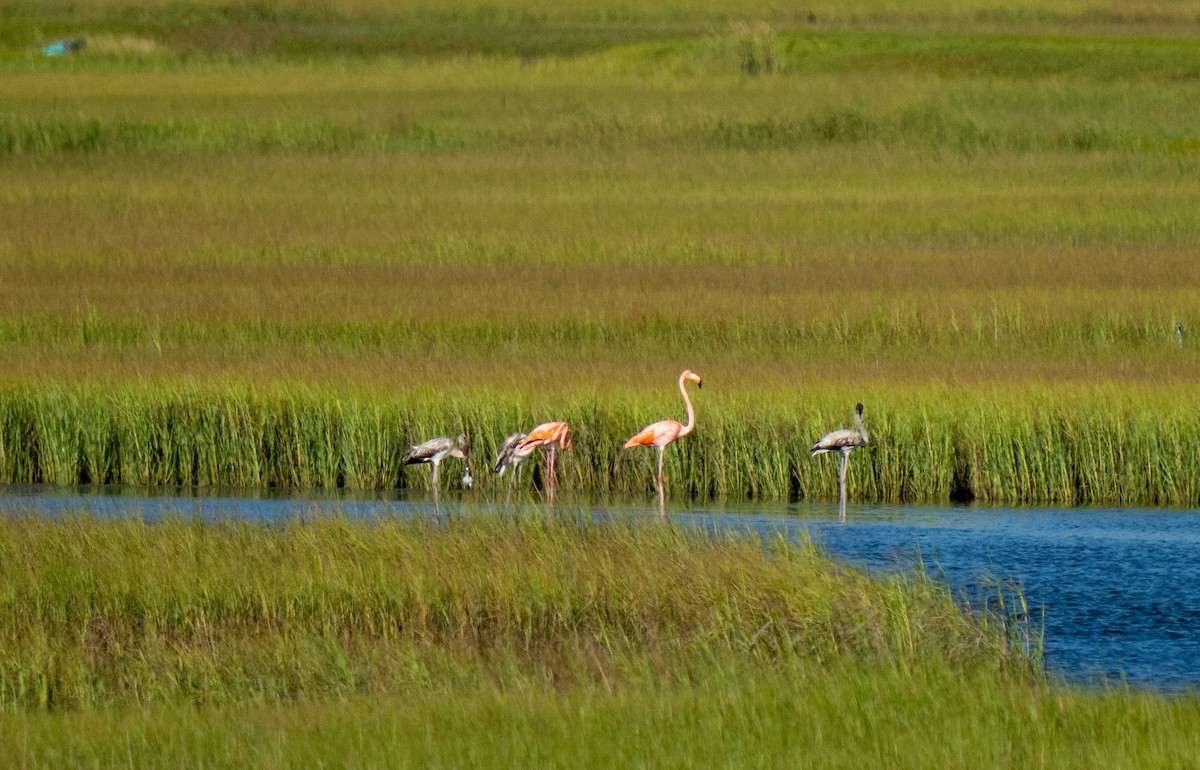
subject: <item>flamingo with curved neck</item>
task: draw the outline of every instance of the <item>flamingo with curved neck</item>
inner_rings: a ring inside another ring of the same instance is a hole
[[[624,445],[626,449],[638,446],[656,446],[658,450],[658,463],[657,482],[661,492],[663,484],[663,460],[665,447],[680,437],[691,433],[695,426],[695,413],[693,405],[685,387],[685,381],[690,380],[696,383],[698,387],[702,387],[701,378],[689,369],[681,373],[678,382],[678,386],[685,403],[687,412],[687,421],[686,425],[674,420],[664,420],[651,424],[630,438]]]

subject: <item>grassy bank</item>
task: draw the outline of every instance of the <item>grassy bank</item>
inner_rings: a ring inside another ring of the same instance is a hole
[[[1026,653],[1011,646],[1003,618],[965,615],[948,590],[922,575],[877,580],[835,564],[809,543],[708,538],[653,524],[549,520],[536,509],[507,520],[468,520],[445,525],[389,520],[366,523],[323,519],[282,525],[172,521],[12,518],[0,520],[0,637],[6,640],[0,664],[0,703],[9,708],[64,709],[142,704],[220,703],[463,691],[643,686],[705,678],[727,666],[765,673],[849,659],[902,667],[927,660],[1024,676],[1037,669]]]
[[[560,477],[565,489],[586,494],[645,494],[653,488],[653,453],[622,450],[623,441],[647,423],[667,417],[683,419],[683,407],[669,375],[652,394],[613,389],[557,398],[477,391],[430,392],[399,398],[296,389],[261,392],[244,388],[127,388],[122,390],[19,388],[0,389],[0,482],[19,483],[389,488],[428,488],[429,470],[398,465],[409,445],[436,435],[468,434],[478,495],[499,495],[511,479],[492,476],[488,467],[505,435],[552,419],[567,420],[576,432],[573,449],[561,455]],[[866,406],[871,445],[853,456],[849,476],[850,499],[876,501],[956,501],[1086,503],[1186,506],[1200,504],[1200,440],[1195,399],[1178,400],[1175,388],[1031,388],[967,392],[949,388],[892,388],[858,391]],[[830,430],[851,425],[851,404],[839,387],[723,392],[707,373],[708,387],[695,394],[699,428],[667,453],[668,493],[678,499],[833,499],[837,491],[836,462],[809,456],[809,444]],[[542,484],[540,460],[534,460],[523,482],[531,488]]]
[[[606,766],[649,765],[887,767],[1116,767],[1178,765],[1196,752],[1196,698],[1112,690],[1082,690],[1047,682],[1019,642],[1025,631],[995,615],[968,616],[944,587],[923,575],[874,579],[830,560],[809,543],[712,538],[649,522],[585,523],[529,511],[505,520],[470,519],[445,523],[322,519],[281,525],[25,517],[0,519],[0,750],[21,766],[257,767]]]

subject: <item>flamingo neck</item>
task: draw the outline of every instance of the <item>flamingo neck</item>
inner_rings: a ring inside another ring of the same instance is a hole
[[[856,411],[855,418],[859,432],[864,443],[868,442],[868,433],[862,418]]]
[[[679,433],[680,436],[689,435],[694,429],[695,414],[693,405],[686,390],[684,377],[681,375],[678,382],[679,388],[686,405],[687,415],[687,422]]]

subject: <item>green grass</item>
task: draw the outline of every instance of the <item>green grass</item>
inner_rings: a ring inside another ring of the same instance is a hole
[[[351,1],[329,4],[16,6],[4,24],[52,27],[66,19],[107,30],[87,54],[58,61],[14,54],[0,61],[0,271],[9,290],[0,306],[0,383],[4,383],[0,475],[11,480],[387,487],[427,483],[394,465],[407,442],[466,429],[483,456],[506,434],[545,419],[569,418],[582,438],[567,471],[583,492],[645,493],[645,457],[623,458],[616,446],[644,423],[681,414],[671,383],[684,367],[706,377],[700,432],[670,456],[673,494],[697,497],[829,498],[833,473],[804,449],[867,401],[874,447],[851,465],[851,494],[860,499],[1196,504],[1193,434],[1200,229],[1197,196],[1200,54],[1182,31],[1195,22],[1186,6],[1159,2],[1114,11],[1085,4],[947,8],[943,3],[812,5],[816,20],[771,6],[610,6],[606,4],[412,7],[402,14]],[[283,39],[302,29],[336,48],[343,32],[367,47],[357,53],[287,52]],[[415,24],[440,28],[459,48],[414,54],[397,28]],[[494,29],[528,23],[532,50],[498,52],[463,29],[505,45]],[[599,36],[568,51],[536,39],[549,29]],[[166,35],[137,44],[153,16]],[[267,26],[280,36],[245,48]]]
[[[730,25],[751,28],[766,24],[785,30],[840,29],[851,27],[922,29],[935,25],[967,30],[1129,33],[1186,36],[1200,21],[1188,2],[1152,0],[1122,3],[1119,8],[1089,0],[1054,3],[1038,0],[1015,2],[929,0],[899,3],[883,0],[844,2],[817,0],[796,7],[760,0],[738,3],[682,0],[666,3],[590,0],[562,3],[539,0],[411,2],[399,7],[384,0],[267,0],[263,2],[128,0],[77,3],[8,0],[0,5],[0,55],[29,57],[42,45],[59,37],[84,35],[90,40],[89,55],[128,59],[198,57],[269,58],[299,60],[390,55],[427,58],[476,55],[567,56],[607,49],[631,42],[700,37]]]
[[[573,449],[561,454],[560,479],[566,491],[588,495],[644,495],[653,491],[653,451],[623,451],[622,443],[645,424],[667,417],[683,419],[683,406],[669,374],[649,393],[614,388],[561,398],[477,390],[429,391],[395,399],[372,394],[355,397],[323,390],[169,387],[108,389],[12,388],[0,390],[0,482],[384,489],[429,487],[429,469],[398,464],[409,445],[436,435],[468,434],[477,494],[485,498],[503,495],[510,480],[488,472],[502,438],[550,419],[568,420],[576,434]],[[960,501],[1194,506],[1200,502],[1200,436],[1195,399],[1177,400],[1175,387],[1102,389],[1083,387],[995,389],[967,394],[945,386],[900,389],[890,385],[856,393],[866,404],[871,445],[853,456],[849,476],[850,499],[872,501]],[[833,500],[837,491],[836,460],[809,456],[809,445],[827,431],[851,425],[851,406],[841,388],[801,387],[786,396],[767,389],[722,391],[721,383],[704,374],[708,387],[695,392],[698,430],[666,452],[667,493],[675,499]],[[543,484],[541,461],[535,458],[524,481],[528,489]]]
[[[536,506],[500,519],[469,518],[448,523],[319,519],[283,524],[228,522],[10,518],[0,521],[0,638],[7,640],[0,661],[0,708],[62,710],[115,706],[230,703],[489,690],[533,691],[680,682],[703,678],[727,665],[751,674],[852,659],[902,667],[927,660],[971,670],[981,667],[1015,677],[1036,676],[1035,651],[1020,646],[1021,627],[996,614],[966,615],[946,588],[922,574],[877,579],[833,562],[811,543],[688,534],[674,526],[637,521],[596,524],[562,512],[550,520]]]
[[[1184,765],[1196,751],[1197,699],[1112,688],[1085,689],[1046,680],[1023,641],[1030,629],[989,611],[969,616],[944,586],[923,574],[873,578],[831,560],[810,543],[706,536],[651,522],[619,521],[597,524],[522,510],[502,520],[471,517],[446,523],[323,519],[285,523],[48,519],[30,515],[0,521],[0,750],[19,766],[257,767],[614,766],[646,765],[888,767],[1150,767]]]
[[[569,419],[577,441],[562,463],[563,487],[589,496],[650,494],[652,457],[618,449],[645,422],[683,414],[672,383],[683,367],[702,373],[697,431],[667,453],[667,492],[674,498],[834,499],[835,460],[807,457],[807,446],[864,400],[873,443],[850,462],[851,499],[1200,505],[1195,306],[1199,300],[1197,14],[1189,2],[831,2],[809,4],[507,0],[394,4],[380,0],[31,3],[5,0],[0,17],[0,481],[382,488],[427,486],[428,473],[396,465],[408,442],[465,429],[476,457],[477,500],[494,500],[504,487],[482,470],[503,435],[546,419]],[[1022,646],[1027,629],[994,614],[969,615],[927,575],[871,579],[803,543],[705,539],[662,525],[552,521],[526,508],[501,521],[229,523],[0,519],[0,751],[22,766],[600,766],[1177,767],[1196,757],[1196,698],[1048,683]],[[84,55],[44,60],[37,48],[68,34],[89,38]]]
[[[1197,699],[1123,691],[1101,692],[1030,687],[933,665],[914,670],[834,664],[818,670],[802,669],[775,676],[729,672],[722,676],[653,687],[549,693],[545,691],[352,699],[346,701],[208,708],[156,708],[57,715],[34,714],[0,715],[0,743],[8,756],[28,767],[101,766],[175,767],[203,762],[206,767],[370,767],[657,766],[853,768],[872,765],[902,768],[956,767],[1105,768],[1186,766],[1199,748],[1193,727],[1197,715]]]

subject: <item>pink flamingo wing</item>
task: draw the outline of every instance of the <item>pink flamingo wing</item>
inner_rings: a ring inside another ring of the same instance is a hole
[[[623,447],[628,448],[640,445],[647,445],[664,446],[677,438],[683,426],[675,420],[664,420],[650,425],[629,439]]]
[[[523,449],[530,448],[559,441],[567,424],[563,422],[550,422],[539,425],[531,430],[525,439],[521,442],[520,447]]]

